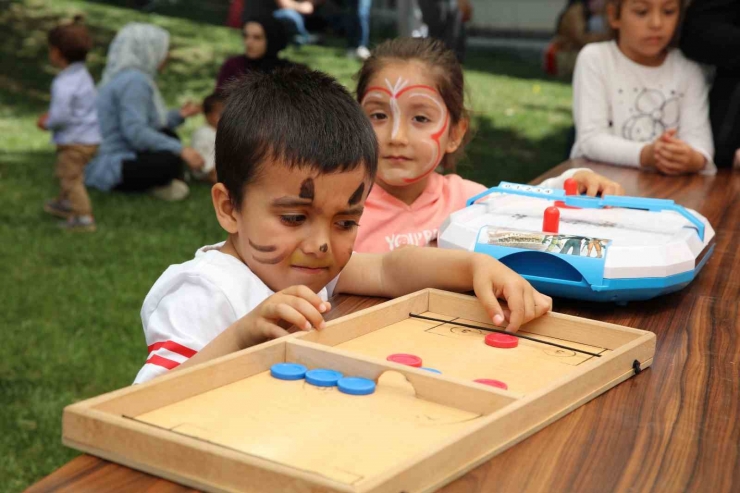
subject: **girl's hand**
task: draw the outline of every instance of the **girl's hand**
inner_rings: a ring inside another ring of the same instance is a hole
[[[508,319],[507,331],[515,332],[524,324],[551,311],[553,299],[536,291],[526,280],[510,269],[491,257],[481,254],[474,254],[472,261],[474,292],[486,309],[494,324],[500,326]],[[497,298],[504,298],[508,305],[508,310],[502,310]]]
[[[598,193],[602,196],[609,195],[624,195],[626,190],[618,183],[591,171],[579,171],[573,175],[573,179],[578,183],[578,189],[579,193],[584,193],[591,197],[595,197]]]
[[[202,113],[202,106],[198,104],[188,101],[181,107],[179,112],[182,118],[188,118],[196,115]]]
[[[185,162],[191,170],[199,170],[205,165],[205,161],[199,152],[190,147],[183,147],[180,156]]]
[[[39,117],[36,124],[39,129],[43,130],[47,130],[46,125],[47,122],[49,117],[48,112],[39,116]]]
[[[675,137],[676,132],[675,128],[667,131],[654,143],[655,167],[662,173],[669,175],[674,175],[697,172],[704,168],[706,164],[706,159],[702,154],[695,150],[687,143]]]
[[[297,285],[285,289],[276,293],[268,298],[241,319],[239,325],[239,345],[242,349],[263,342],[290,334],[285,328],[295,326],[300,330],[323,329],[325,325],[322,314],[330,310],[331,305],[323,300],[307,286]]]

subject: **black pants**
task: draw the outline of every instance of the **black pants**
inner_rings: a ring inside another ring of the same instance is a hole
[[[138,152],[135,159],[122,161],[122,181],[115,189],[119,191],[136,192],[146,191],[152,188],[166,185],[174,179],[183,179],[184,173],[184,163],[179,156],[167,151]],[[179,140],[178,136],[174,131],[163,128],[162,133]]]
[[[467,36],[465,25],[462,20],[462,14],[460,11],[456,0],[418,0],[418,5],[422,14],[422,20],[428,27],[430,37],[443,41],[448,48],[454,51],[459,61],[462,63],[465,56]]]

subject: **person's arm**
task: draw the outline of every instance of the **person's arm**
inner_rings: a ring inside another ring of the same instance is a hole
[[[73,88],[66,86],[63,80],[56,80],[52,85],[51,98],[51,102],[47,118],[44,123],[45,128],[53,131],[62,129],[71,121],[72,111]]]
[[[604,69],[603,50],[596,49],[599,45],[591,45],[584,48],[578,56],[573,81],[573,115],[577,135],[572,157],[585,157],[592,160],[620,165],[637,167],[641,165],[641,150],[646,144],[632,141],[613,135],[610,130],[610,109],[609,93],[606,78],[610,75],[617,78],[618,74],[606,74]]]
[[[686,72],[687,88],[681,101],[679,130],[676,137],[685,142],[704,157],[705,163],[699,171],[704,174],[716,174],[716,166],[713,161],[714,155],[714,146],[709,116],[708,87],[703,73],[700,67],[693,63],[686,63]]]
[[[309,15],[313,12],[314,8],[312,3],[308,1],[303,2],[294,0],[275,0],[276,4],[279,9],[288,9],[297,11],[302,14]]]
[[[434,288],[462,292],[474,290],[495,325],[500,325],[508,320],[507,330],[516,331],[521,325],[549,311],[551,307],[551,299],[539,293],[523,278],[490,256],[463,251],[409,246],[384,254],[354,254],[340,276],[334,292],[370,296],[397,297],[426,288]],[[508,312],[501,309],[496,297],[504,298],[508,304]]]
[[[173,109],[168,111],[167,116],[166,127],[173,130],[177,127],[184,123],[185,119],[182,115],[181,109]]]
[[[698,62],[732,70],[740,70],[740,2],[736,0],[694,0],[687,10],[681,34],[680,45],[681,49],[686,56]]]
[[[152,90],[144,80],[133,80],[129,81],[122,91],[120,99],[120,112],[119,117],[121,130],[124,137],[133,149],[138,152],[143,151],[168,151],[179,156],[182,152],[183,146],[177,139],[167,136],[151,126],[147,118],[147,109],[154,106]]]

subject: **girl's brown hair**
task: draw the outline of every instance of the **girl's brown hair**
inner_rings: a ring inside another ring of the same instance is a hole
[[[407,38],[390,39],[376,47],[355,77],[357,81],[356,99],[361,103],[372,77],[384,67],[386,63],[396,61],[420,61],[428,66],[436,81],[436,87],[442,98],[449,112],[451,127],[458,124],[462,120],[469,120],[469,112],[465,105],[464,77],[462,68],[454,52],[446,47],[441,41],[429,38]],[[470,140],[471,132],[467,131],[456,153],[445,154],[440,164],[447,171],[454,171],[457,162],[464,152],[464,147]]]
[[[604,16],[607,20],[607,27],[612,39],[619,41],[619,31],[611,27],[609,20],[609,7],[613,8],[616,20],[620,18],[623,6],[626,0],[606,0],[604,7]],[[668,46],[673,47],[678,46],[678,42],[687,4],[687,0],[678,0],[679,18],[674,34]]]

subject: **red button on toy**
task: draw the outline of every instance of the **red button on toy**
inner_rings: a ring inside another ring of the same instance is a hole
[[[509,389],[508,388],[507,384],[498,380],[490,379],[477,379],[473,381],[479,383],[486,385],[487,385],[505,390]]]
[[[393,354],[387,357],[387,360],[393,362],[409,366],[420,368],[422,365],[422,359],[417,356],[410,354],[399,353],[397,354]]]

